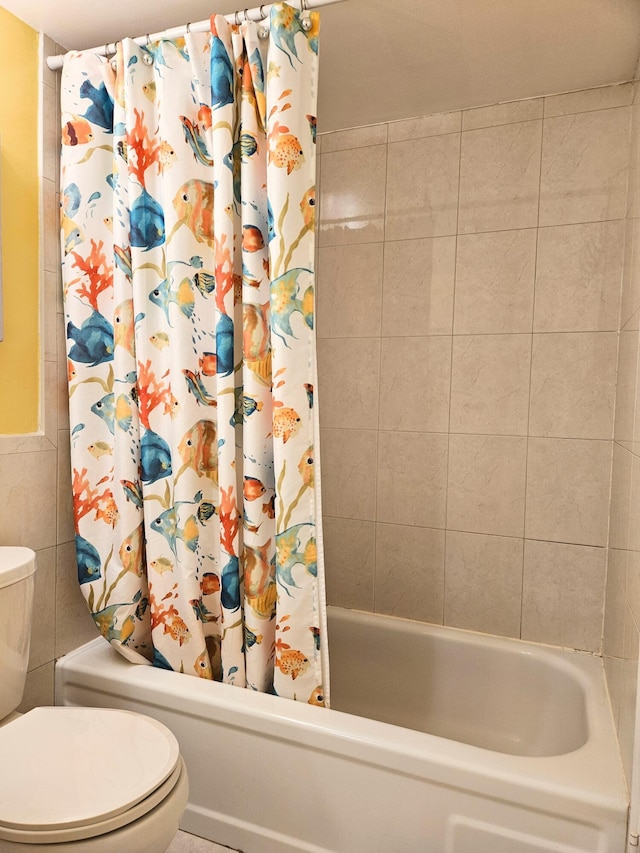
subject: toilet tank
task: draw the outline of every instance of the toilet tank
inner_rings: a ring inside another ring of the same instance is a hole
[[[18,707],[22,699],[28,664],[34,584],[34,575],[36,567],[35,554],[32,550],[24,547],[0,546],[0,721],[11,713]]]

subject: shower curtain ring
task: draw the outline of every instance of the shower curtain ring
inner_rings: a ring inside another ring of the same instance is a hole
[[[146,45],[148,46],[150,43],[150,34],[147,34],[146,37]]]
[[[244,21],[245,23],[249,21],[249,12],[248,8],[245,8],[243,13],[244,17]]]
[[[190,28],[191,24],[189,21],[186,26],[186,34],[189,35],[190,33]]]
[[[238,9],[235,13],[234,18],[235,16],[235,25],[238,26],[240,25],[239,16],[239,12]]]

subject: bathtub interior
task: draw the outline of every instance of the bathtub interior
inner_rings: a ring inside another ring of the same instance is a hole
[[[586,686],[582,674],[554,650],[511,641],[481,637],[471,632],[420,624],[408,620],[379,616],[372,620],[369,614],[331,608],[329,620],[332,708],[360,716],[503,753],[526,756],[550,756],[568,753],[584,745],[588,737]]]

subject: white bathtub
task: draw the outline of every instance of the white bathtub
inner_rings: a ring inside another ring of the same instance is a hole
[[[63,658],[56,667],[57,702],[61,704],[111,706],[139,711],[161,720],[176,733],[189,771],[191,792],[183,829],[249,853],[268,851],[340,851],[344,853],[538,853],[624,853],[628,800],[599,657],[406,621],[331,608],[329,625],[332,674],[332,710],[328,710],[126,662],[100,638]]]

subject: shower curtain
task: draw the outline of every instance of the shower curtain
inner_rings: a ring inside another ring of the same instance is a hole
[[[211,18],[211,32],[139,45],[128,39],[119,44],[115,59],[74,51],[66,56],[62,80],[61,226],[71,428],[71,452],[78,580],[98,629],[128,659],[320,705],[327,704],[328,665],[318,476],[314,320],[315,143],[319,16],[276,3],[265,22],[230,25],[221,15]]]

